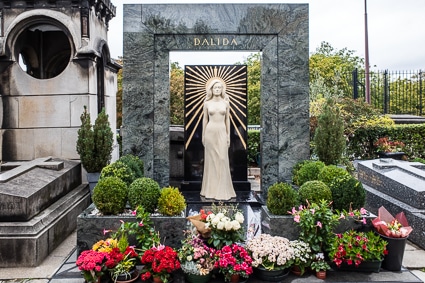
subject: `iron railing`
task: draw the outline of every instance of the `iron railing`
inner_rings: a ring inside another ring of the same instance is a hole
[[[383,71],[372,71],[369,73],[370,77],[370,91],[371,103],[376,109],[380,109],[383,114],[407,114],[421,116],[425,115],[424,109],[425,103],[425,72],[421,71],[391,71],[385,70]],[[352,88],[353,98],[365,99],[365,72],[356,70],[352,72],[350,80]]]

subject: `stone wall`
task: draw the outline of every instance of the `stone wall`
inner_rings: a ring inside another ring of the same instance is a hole
[[[124,64],[123,137],[123,152],[140,156],[145,164],[145,175],[155,179],[162,186],[168,185],[170,173],[169,136],[169,51],[234,51],[239,50],[260,51],[262,55],[261,106],[262,188],[266,191],[269,186],[280,181],[290,181],[292,168],[298,161],[309,158],[309,123],[308,66],[308,4],[129,4],[124,6]]]

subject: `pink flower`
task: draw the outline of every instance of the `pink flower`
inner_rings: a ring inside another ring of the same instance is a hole
[[[140,221],[138,225],[139,227],[143,227],[144,226],[143,221],[144,220]]]
[[[295,215],[294,217],[294,221],[298,223],[300,222],[300,215]]]
[[[365,224],[367,223],[366,218],[362,218],[362,223]]]
[[[138,211],[134,210],[130,213],[134,216],[138,213],[136,212]]]
[[[322,227],[322,223],[319,221],[318,220],[316,226],[320,227],[321,229]]]
[[[360,213],[363,215],[367,214],[367,210],[362,207],[361,209],[360,207]]]

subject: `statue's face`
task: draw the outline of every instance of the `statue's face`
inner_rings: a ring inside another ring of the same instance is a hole
[[[222,91],[222,87],[223,88],[221,84],[222,83],[215,83],[213,86],[213,87],[212,91],[214,95],[221,95]]]

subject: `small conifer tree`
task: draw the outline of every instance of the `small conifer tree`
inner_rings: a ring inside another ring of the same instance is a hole
[[[318,125],[316,129],[314,137],[315,147],[315,152],[319,159],[327,165],[337,165],[340,160],[345,149],[346,142],[344,135],[344,126],[342,118],[340,115],[339,110],[335,103],[334,99],[329,98],[324,105],[323,113],[318,117]]]

